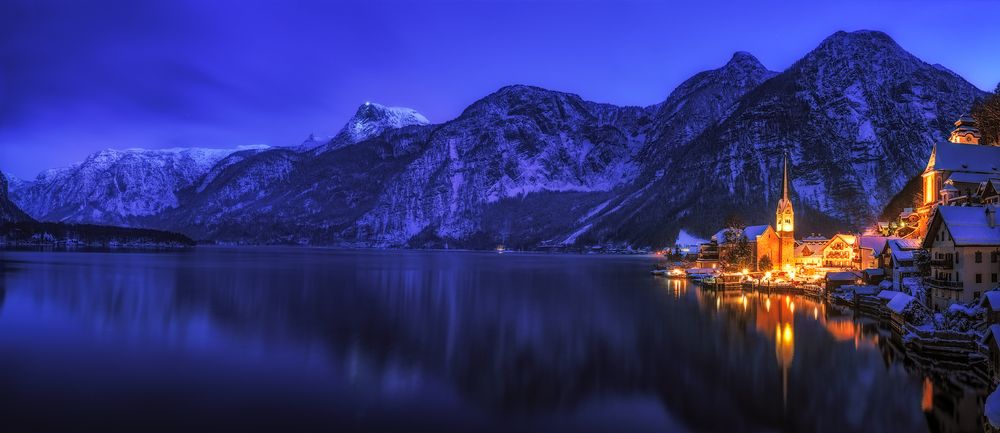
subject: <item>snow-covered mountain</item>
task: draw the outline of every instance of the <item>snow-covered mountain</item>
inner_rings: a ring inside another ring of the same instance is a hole
[[[366,102],[358,108],[355,114],[330,142],[323,142],[312,136],[302,145],[306,149],[318,148],[322,151],[332,150],[344,146],[361,142],[377,136],[389,130],[415,125],[426,125],[430,124],[429,120],[415,110],[403,107],[390,107],[370,102]]]
[[[670,236],[665,231],[688,227],[704,237],[729,213],[740,213],[750,222],[770,222],[779,191],[781,154],[787,151],[792,161],[792,186],[798,229],[805,231],[828,232],[832,229],[857,229],[872,223],[888,200],[924,167],[934,142],[945,139],[953,121],[984,93],[951,71],[919,60],[881,32],[861,31],[833,34],[787,70],[771,78],[741,98],[732,114],[677,151],[664,171],[686,175],[683,182],[663,181],[651,186],[644,202],[626,208],[603,227],[605,236],[638,241],[648,239],[652,225],[645,215],[671,215],[676,219],[661,225],[659,238]]]
[[[203,164],[167,158],[94,156],[83,164],[40,176],[12,195],[29,213],[44,219],[125,223],[180,231],[199,239],[241,242],[408,246],[533,247],[539,244],[613,242],[658,246],[673,241],[682,228],[692,236],[708,237],[730,213],[740,213],[748,223],[769,223],[774,213],[782,153],[788,152],[792,161],[792,190],[800,231],[855,229],[871,222],[881,208],[924,164],[934,141],[943,139],[952,121],[985,94],[946,68],[927,64],[908,53],[882,32],[836,33],[781,74],[768,70],[750,54],[738,52],[723,67],[700,73],[678,86],[662,103],[647,107],[623,107],[587,101],[576,95],[527,86],[507,86],[474,103],[451,121],[433,125],[414,111],[365,103],[332,140],[310,138],[302,146],[225,153]]]
[[[234,153],[252,153],[264,150],[267,146],[244,146],[232,149],[184,148],[149,150],[145,149],[107,150],[96,152],[81,162],[68,167],[44,171],[33,181],[20,183],[11,192],[11,199],[38,220],[128,225],[133,218],[157,214],[165,209],[180,205],[175,193],[200,179],[222,159]]]

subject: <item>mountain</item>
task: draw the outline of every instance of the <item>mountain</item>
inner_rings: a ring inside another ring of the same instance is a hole
[[[415,111],[366,103],[330,141],[311,137],[302,146],[230,152],[192,170],[123,170],[116,164],[83,163],[57,173],[88,173],[74,177],[44,174],[13,195],[16,201],[41,219],[126,221],[133,225],[179,231],[198,239],[240,243],[277,243],[428,247],[492,247],[499,243],[520,249],[546,245],[606,243],[660,246],[674,241],[680,230],[707,239],[729,214],[740,214],[747,223],[770,223],[776,205],[782,154],[790,155],[793,199],[799,233],[858,229],[874,221],[880,209],[922,168],[935,141],[943,140],[954,120],[985,94],[945,67],[928,64],[909,54],[882,32],[836,32],[782,73],[770,71],[751,55],[739,51],[722,67],[697,74],[680,85],[662,103],[647,107],[623,107],[587,101],[576,95],[527,86],[506,86],[472,104],[453,120],[433,125]],[[120,189],[121,177],[141,183]]]
[[[4,174],[0,173],[0,223],[5,224],[9,223],[32,222],[34,221],[15,204],[8,198],[8,183],[7,178]]]
[[[49,170],[39,175],[34,181],[21,183],[11,194],[11,198],[29,214],[40,220],[119,225],[128,225],[136,217],[152,215],[179,204],[175,193],[200,179],[222,159],[235,153],[251,153],[263,150],[267,146],[248,146],[232,149],[182,148],[158,150],[135,149],[119,150],[108,149],[88,156],[85,161],[65,168]]]
[[[413,109],[402,107],[389,107],[370,102],[366,102],[358,108],[355,114],[330,142],[324,144],[311,136],[303,145],[305,149],[321,148],[321,151],[333,150],[340,147],[360,142],[380,135],[386,131],[413,125],[430,125],[428,119]]]
[[[791,159],[793,200],[799,232],[830,232],[834,230],[855,230],[874,223],[882,207],[924,167],[934,142],[944,140],[953,120],[968,110],[973,101],[985,93],[944,67],[926,64],[901,48],[883,32],[837,32],[789,68],[747,93],[728,117],[677,151],[664,171],[684,176],[682,183],[670,177],[650,186],[643,198],[624,208],[602,226],[600,237],[643,243],[671,237],[676,229],[685,228],[706,236],[729,214],[739,214],[749,222],[771,222],[779,188],[781,155],[786,151]],[[669,214],[674,220],[662,220]]]

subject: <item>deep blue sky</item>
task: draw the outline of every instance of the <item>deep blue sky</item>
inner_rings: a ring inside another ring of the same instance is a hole
[[[698,71],[721,66],[736,50],[750,51],[772,70],[783,70],[836,30],[884,30],[906,49],[928,62],[944,64],[981,88],[991,90],[1000,79],[1000,29],[987,18],[1000,16],[1000,2],[836,2],[822,7],[801,1],[787,4],[752,1],[713,2],[525,1],[383,1],[331,2],[227,0],[101,1],[0,0],[0,169],[31,178],[40,170],[77,162],[93,151],[106,148],[195,146],[226,147],[248,144],[294,145],[311,133],[333,135],[365,100],[415,108],[436,123],[451,119],[470,103],[504,85],[520,83],[577,93],[590,100],[646,106],[663,100],[676,85]]]

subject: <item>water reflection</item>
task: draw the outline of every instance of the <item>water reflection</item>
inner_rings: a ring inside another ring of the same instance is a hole
[[[17,385],[6,387],[9,416],[52,411],[73,416],[50,418],[55,425],[68,420],[106,427],[109,419],[139,423],[150,416],[169,419],[168,426],[184,428],[186,418],[232,427],[233,417],[250,426],[295,419],[288,431],[320,425],[366,431],[404,430],[679,431],[926,431],[926,384],[884,352],[879,328],[811,299],[772,293],[706,292],[684,281],[648,277],[646,258],[461,253],[298,250],[206,250],[183,254],[142,254],[8,253],[4,258],[21,260],[18,270],[2,276],[9,295],[0,317],[0,350],[13,354],[0,361],[0,383]],[[159,403],[137,408],[133,400],[146,395]],[[50,360],[79,359],[78,365]],[[952,392],[936,385],[931,392]]]

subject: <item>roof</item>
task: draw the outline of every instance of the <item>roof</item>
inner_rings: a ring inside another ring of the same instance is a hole
[[[900,315],[915,298],[907,294],[903,293],[899,293],[891,299],[887,304],[887,308],[896,313]]]
[[[768,225],[757,225],[744,228],[743,233],[749,241],[756,241],[757,237],[762,235],[772,226]],[[725,233],[729,228],[724,228],[726,229],[719,230],[716,234],[712,236],[712,239],[719,243],[725,243]]]
[[[886,301],[892,300],[893,298],[899,294],[900,294],[904,293],[899,291],[886,290],[882,290],[878,295],[879,298]]]
[[[876,253],[881,251],[884,248],[889,237],[875,236],[860,236],[860,244],[861,248],[866,248],[874,250]]]
[[[763,235],[770,226],[771,225],[758,225],[754,226],[749,226],[744,229],[745,236],[750,240],[756,240],[756,237]]]
[[[884,274],[884,270],[880,268],[870,268],[864,270],[865,275],[870,276],[868,277],[879,276],[883,276]]]
[[[817,253],[811,248],[809,248],[809,244],[803,243],[795,248],[795,255],[801,257],[809,257],[814,255]]]
[[[927,168],[929,170],[944,170],[956,172],[971,172],[1000,174],[1000,147],[993,146],[953,143],[945,141],[938,143],[935,147]]]
[[[929,226],[928,233],[933,232],[939,224],[943,223],[947,228],[956,246],[980,245],[985,246],[1000,246],[1000,224],[996,224],[992,227],[989,226],[986,216],[986,211],[991,208],[996,213],[996,208],[988,206],[978,207],[952,206],[939,206],[936,211],[934,217]],[[925,236],[924,246],[929,247],[933,242],[934,236]]]
[[[915,239],[888,239],[885,248],[883,248],[883,253],[887,247],[891,255],[896,261],[909,261],[913,260],[913,251],[920,248],[919,240]]]
[[[842,281],[853,281],[859,279],[861,276],[854,272],[829,272],[825,275],[827,280]]]
[[[996,340],[1000,335],[1000,324],[992,324],[985,332],[981,343],[985,344],[991,339]]]
[[[1000,311],[1000,290],[991,290],[985,292],[979,304],[984,307],[988,300],[991,310],[995,312]]]
[[[954,172],[946,179],[960,183],[974,183],[979,184],[983,182],[1000,176],[1000,174],[979,173],[959,172]]]

